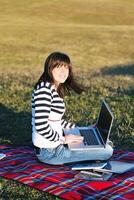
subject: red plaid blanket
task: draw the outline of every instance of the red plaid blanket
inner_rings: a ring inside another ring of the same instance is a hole
[[[21,183],[25,184],[29,186],[49,193],[57,196],[64,199],[73,200],[73,199],[82,200],[98,199],[105,200],[118,199],[123,200],[134,199],[134,170],[128,172],[121,175],[114,174],[108,181],[94,181],[80,180],[73,177],[79,172],[75,171],[71,171],[70,166],[53,166],[41,163],[37,161],[33,151],[32,147],[26,146],[17,146],[15,147],[11,145],[0,145],[0,153],[6,154],[6,157],[0,160],[0,176],[9,179],[15,180]],[[134,152],[119,151],[115,151],[112,159],[116,160],[120,160],[128,162],[134,162]]]

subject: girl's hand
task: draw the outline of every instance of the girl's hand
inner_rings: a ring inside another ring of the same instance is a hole
[[[79,135],[69,134],[70,135],[65,135],[65,140],[64,144],[74,143],[78,143],[82,142],[84,138],[83,137]]]

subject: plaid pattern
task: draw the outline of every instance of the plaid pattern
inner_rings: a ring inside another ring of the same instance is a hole
[[[44,191],[57,196],[64,199],[71,200],[77,199],[78,200],[92,200],[96,199],[105,200],[118,200],[116,199],[123,200],[134,199],[134,170],[128,172],[121,175],[114,174],[110,180],[106,181],[94,181],[80,180],[73,177],[79,172],[70,170],[70,166],[54,166],[46,164],[41,163],[37,161],[33,151],[32,147],[26,146],[20,146],[4,145],[0,145],[0,153],[6,154],[6,157],[0,160],[0,176],[7,179],[11,179],[27,185],[33,188]],[[134,163],[134,152],[119,151],[115,151],[112,159],[117,160],[132,162]]]

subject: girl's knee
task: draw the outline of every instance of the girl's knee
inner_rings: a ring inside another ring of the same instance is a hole
[[[113,154],[113,148],[109,145],[107,152],[107,159],[111,158]]]

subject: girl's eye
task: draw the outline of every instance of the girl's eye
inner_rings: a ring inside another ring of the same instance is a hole
[[[65,70],[66,69],[69,69],[69,66],[68,65],[64,65]]]
[[[61,68],[61,66],[59,65],[57,65],[56,68]]]

